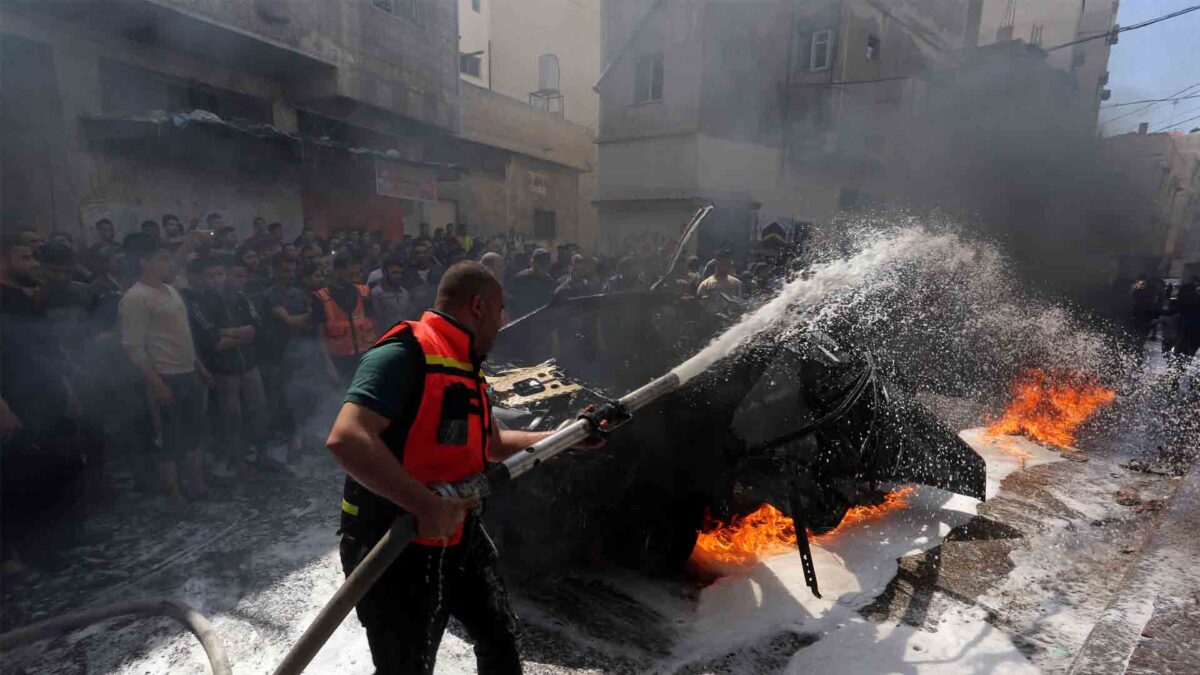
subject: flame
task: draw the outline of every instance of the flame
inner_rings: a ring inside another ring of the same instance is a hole
[[[1013,398],[1001,418],[987,428],[988,433],[994,435],[1012,435],[1021,434],[1038,441],[1061,447],[1071,447],[1075,441],[1074,431],[1100,406],[1113,401],[1114,392],[1099,385],[1096,379],[1062,371],[1046,371],[1034,368],[1019,376],[1013,385]]]
[[[734,517],[731,523],[725,524],[715,521],[708,523],[699,535],[690,560],[698,568],[715,573],[727,573],[748,570],[760,560],[771,556],[797,551],[797,538],[793,520],[769,504],[763,504],[754,512],[743,517]],[[834,530],[819,536],[809,535],[814,541],[824,541],[855,525],[880,519],[887,513],[907,506],[909,497],[914,493],[913,487],[905,487],[886,495],[881,504],[851,507]]]

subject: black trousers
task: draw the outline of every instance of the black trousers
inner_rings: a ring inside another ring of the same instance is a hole
[[[520,674],[521,667],[517,646],[519,636],[516,621],[499,570],[497,551],[479,523],[469,523],[461,543],[445,549],[411,544],[387,570],[357,605],[357,614],[366,631],[376,675],[432,674],[439,645],[449,617],[453,616],[460,621],[473,641],[479,675]],[[344,535],[340,549],[343,568],[348,575],[369,551],[373,542],[365,543]]]

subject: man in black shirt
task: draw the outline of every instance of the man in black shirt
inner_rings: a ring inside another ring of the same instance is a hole
[[[216,259],[209,259],[203,265],[204,287],[196,297],[199,312],[193,314],[194,323],[199,323],[199,329],[193,328],[203,361],[214,377],[218,420],[218,447],[225,449],[232,468],[243,474],[250,473],[246,464],[246,440],[258,447],[260,463],[271,465],[265,451],[266,397],[255,357],[254,340],[262,319],[242,290],[249,273],[244,266],[234,266],[227,271]]]
[[[549,302],[557,286],[555,279],[550,275],[551,257],[550,251],[546,249],[537,249],[532,255],[529,267],[517,273],[508,288],[512,295],[512,307],[508,315],[510,319],[517,319]]]
[[[281,252],[272,259],[273,283],[259,297],[263,326],[255,342],[259,365],[267,395],[271,426],[288,438],[290,453],[300,449],[302,438],[297,432],[296,413],[288,393],[293,387],[293,375],[303,378],[302,363],[297,362],[298,345],[292,345],[312,333],[312,308],[309,294],[297,286],[297,263]]]
[[[596,292],[592,287],[588,277],[591,272],[589,260],[581,255],[577,254],[572,257],[566,277],[553,293],[553,300],[557,302],[592,294]]]
[[[65,439],[65,432],[78,417],[78,404],[66,377],[65,359],[50,321],[33,294],[43,272],[29,245],[19,238],[5,237],[0,241],[0,464],[0,500],[2,555],[7,571],[21,568],[17,547],[24,547],[39,533],[45,534],[46,517],[77,503],[84,459]]]
[[[413,248],[413,258],[412,265],[406,267],[404,280],[402,284],[410,294],[410,313],[417,315],[432,306],[435,299],[436,293],[443,271],[434,260],[432,244],[428,239],[422,239],[417,241]]]

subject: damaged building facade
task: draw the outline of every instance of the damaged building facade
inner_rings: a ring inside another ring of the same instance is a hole
[[[1148,133],[1143,125],[1141,131],[1105,138],[1101,144],[1101,153],[1112,183],[1122,185],[1119,209],[1115,214],[1125,225],[1127,242],[1119,261],[1122,278],[1131,278],[1144,274],[1178,278],[1200,274],[1200,129],[1187,134]]]
[[[1114,40],[1106,39],[1078,42],[1079,38],[1101,35],[1115,26],[1120,0],[988,0],[982,6],[979,45],[985,45],[1018,41],[1047,50],[1046,61],[1049,66],[1071,75],[1074,81],[1073,90],[1081,104],[1089,108],[1093,114],[1084,120],[1090,133],[1095,133],[1100,104],[1109,98],[1108,62]]]
[[[1048,51],[1009,30],[996,30],[995,2],[980,0],[769,0],[745,3],[615,0],[607,5],[605,22],[607,68],[598,85],[601,96],[599,207],[603,234],[615,243],[631,233],[650,229],[670,236],[698,205],[711,202],[718,206],[701,231],[700,248],[729,247],[740,253],[753,245],[757,229],[773,221],[815,231],[845,211],[880,205],[913,206],[945,205],[947,194],[955,194],[955,147],[960,141],[986,147],[998,138],[1031,137],[1030,129],[1065,139],[1060,145],[1093,145],[1097,107],[1104,92],[1108,47],[1101,39],[1077,50]],[[1083,12],[1084,2],[1063,2],[1053,12],[1069,19],[1062,29],[1070,40],[1075,30],[1113,21],[1112,8]],[[954,205],[973,212],[977,201]],[[1008,166],[984,168],[1003,175]],[[988,124],[971,125],[977,115]]]
[[[118,3],[0,3],[4,59],[4,227],[65,231],[88,242],[94,221],[109,217],[122,235],[169,212],[192,224],[216,212],[244,238],[254,217],[285,223],[285,237],[295,236],[306,221],[323,233],[350,226],[416,235],[418,223],[469,222],[476,233],[516,230],[530,236],[538,222],[554,222],[549,239],[579,234],[579,176],[590,169],[594,148],[586,127],[460,79],[459,3],[430,0],[339,0],[317,3],[300,0],[148,0]]]
[[[842,210],[883,200],[888,194],[884,169],[896,152],[894,129],[904,125],[916,110],[927,76],[953,66],[978,33],[979,3],[954,0],[884,3],[869,0],[781,1],[744,3],[616,0],[607,5],[605,30],[608,65],[598,85],[601,96],[599,204],[603,234],[614,241],[645,228],[672,235],[697,205],[713,202],[717,207],[701,234],[700,248],[727,246],[742,252],[755,225],[771,221],[822,222]]]

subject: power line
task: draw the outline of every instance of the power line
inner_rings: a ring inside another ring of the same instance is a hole
[[[1107,109],[1145,103],[1179,102],[1178,101],[1200,98],[1200,94],[1193,94],[1189,95],[1170,98],[1154,99],[1148,99],[1136,101],[1125,102],[1101,106],[1100,109]]]
[[[1176,119],[1190,114],[1200,110],[1200,106],[1197,106],[1176,114],[1174,117]],[[1167,121],[1161,128],[1165,128],[1170,127],[1182,123],[1180,122]]]
[[[1125,27],[1115,27],[1097,35],[1068,42],[1051,48],[1045,49],[1047,53],[1071,46],[1092,41],[1103,38],[1107,39],[1121,33],[1141,28],[1184,15],[1194,11],[1200,10],[1200,5],[1195,5],[1172,13]]]
[[[1162,127],[1157,130],[1159,132],[1167,130],[1171,128],[1179,126],[1195,120],[1200,120],[1200,114],[1191,118]]]
[[[1105,125],[1128,117],[1137,114],[1139,114],[1159,104],[1160,103],[1150,103],[1142,108],[1114,117],[1104,122]],[[1200,82],[1198,82],[1170,95],[1166,98],[1172,98],[1186,93],[1200,86]]]

